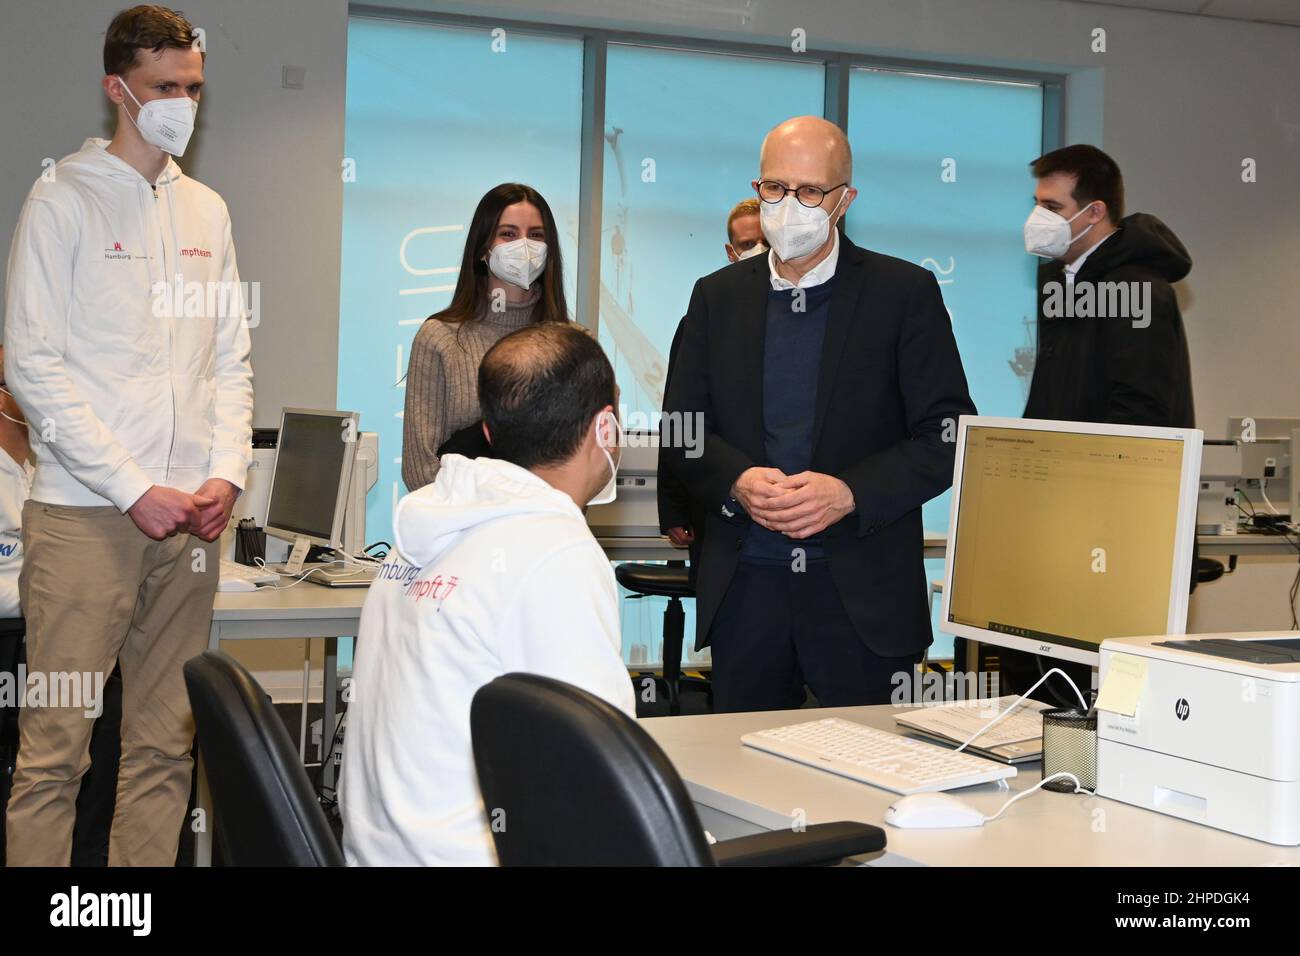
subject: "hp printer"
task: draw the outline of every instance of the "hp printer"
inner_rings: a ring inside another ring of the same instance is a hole
[[[1104,699],[1109,678],[1125,683],[1136,706],[1131,714],[1097,709],[1097,793],[1106,797],[1278,845],[1300,845],[1300,632],[1284,631],[1121,638],[1105,640],[1100,649],[1100,685]]]

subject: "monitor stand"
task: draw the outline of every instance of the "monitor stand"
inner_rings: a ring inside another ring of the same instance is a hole
[[[297,576],[302,573],[305,560],[310,550],[311,542],[306,536],[296,535],[290,553],[285,564],[284,573],[289,576]]]

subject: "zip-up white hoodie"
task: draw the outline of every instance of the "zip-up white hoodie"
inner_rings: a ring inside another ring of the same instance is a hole
[[[401,499],[394,517],[395,547],[369,590],[357,639],[340,786],[346,858],[351,865],[493,865],[497,860],[473,760],[469,721],[473,693],[499,675],[519,671],[545,675],[580,686],[634,716],[635,702],[631,681],[621,658],[617,589],[610,565],[573,500],[532,473],[504,461],[446,455],[435,482]]]
[[[106,140],[91,139],[35,183],[23,207],[12,245],[6,282],[5,379],[33,427],[32,441],[38,464],[31,497],[49,503],[85,506],[112,504],[124,512],[154,483],[192,492],[209,477],[222,477],[242,489],[251,455],[252,377],[248,326],[236,296],[240,287],[227,207],[215,192],[185,175],[170,158],[154,189],[136,169],[106,151]]]

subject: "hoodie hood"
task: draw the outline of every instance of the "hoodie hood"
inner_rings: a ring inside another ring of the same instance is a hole
[[[182,176],[181,169],[170,155],[156,183],[151,185],[140,172],[123,160],[107,151],[108,140],[92,136],[84,142],[80,150],[60,163],[70,170],[89,177],[105,177],[134,190],[142,235],[149,236],[161,229],[165,237],[162,262],[147,261],[150,293],[160,282],[169,283],[177,272],[180,254],[180,243],[176,219],[176,201],[172,187]],[[161,221],[153,186],[158,188],[157,197],[166,207],[165,226]]]
[[[418,567],[425,566],[457,540],[462,533],[501,518],[520,515],[561,515],[583,522],[582,512],[568,495],[556,489],[535,474],[506,461],[488,458],[469,459],[459,455],[449,454],[442,457],[440,470],[434,482],[408,495],[399,502],[394,518],[395,546],[404,559]]]
[[[1081,272],[1106,274],[1123,267],[1134,267],[1151,271],[1169,283],[1180,281],[1189,274],[1193,262],[1186,248],[1172,230],[1157,217],[1143,213],[1135,213],[1123,219],[1118,230],[1104,242],[1088,257]]]
[[[91,137],[86,139],[78,152],[67,157],[63,162],[69,166],[81,168],[89,172],[105,175],[122,181],[140,183],[147,187],[150,185],[138,171],[123,160],[106,151],[110,141],[100,137]],[[167,163],[157,181],[157,186],[169,186],[183,174],[173,157],[168,156]]]

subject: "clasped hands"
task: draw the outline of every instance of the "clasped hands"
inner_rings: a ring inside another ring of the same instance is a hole
[[[814,536],[852,512],[856,506],[853,494],[845,482],[831,475],[808,471],[788,476],[777,468],[751,467],[743,472],[732,486],[731,493],[754,521],[765,528],[782,533],[793,539],[802,539]]]

